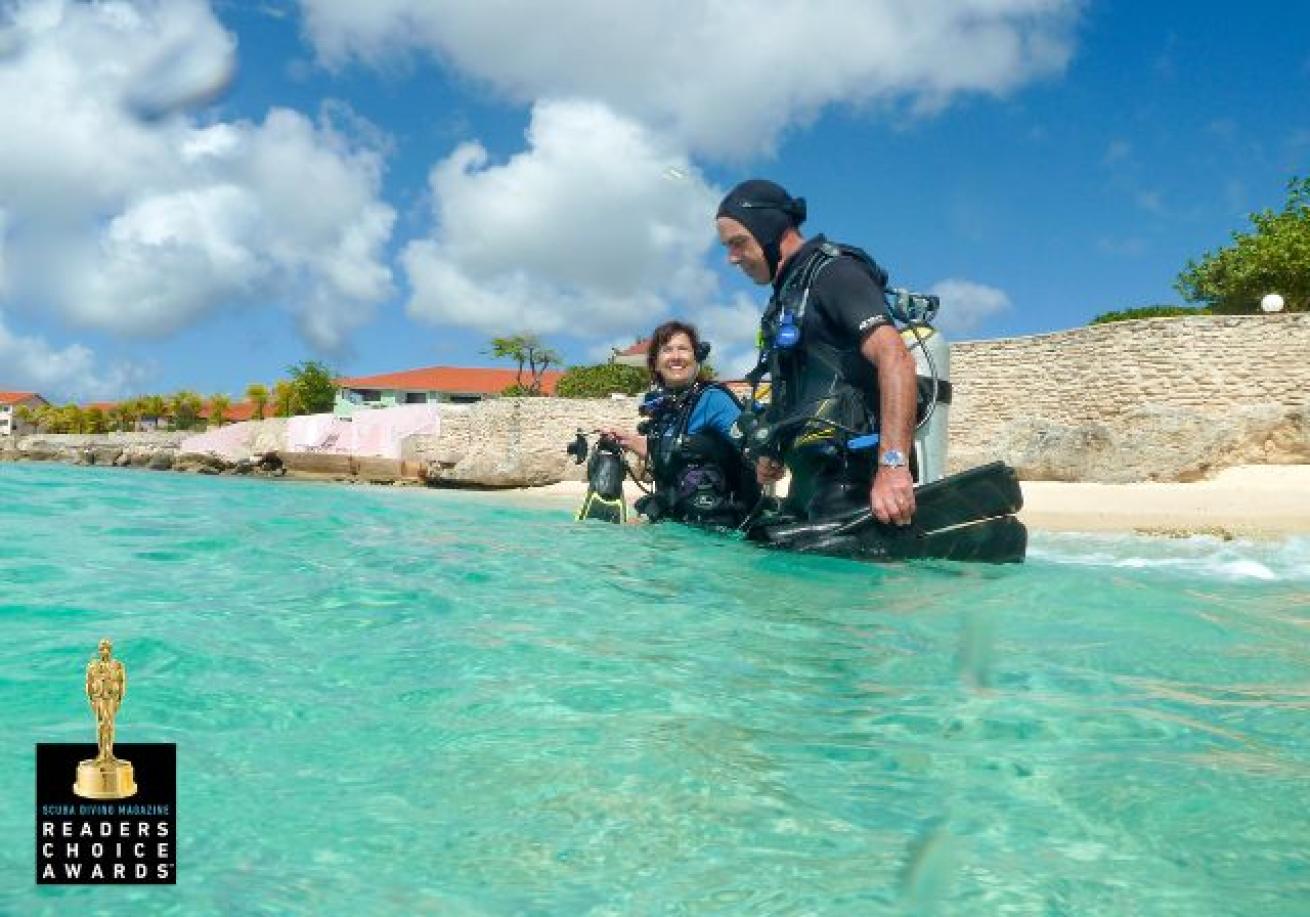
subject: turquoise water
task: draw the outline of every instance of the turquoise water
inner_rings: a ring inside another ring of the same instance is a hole
[[[521,508],[482,495],[276,482],[44,465],[0,466],[0,913],[589,913],[1306,914],[1310,893],[1310,539],[1258,544],[1038,535],[1024,567],[886,566],[788,556],[677,528],[575,525],[561,509]],[[127,664],[131,690],[120,714],[118,740],[178,743],[179,883],[175,888],[34,886],[33,743],[93,741],[93,723],[81,690],[81,669],[104,634]]]

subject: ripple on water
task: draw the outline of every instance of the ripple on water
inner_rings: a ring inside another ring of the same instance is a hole
[[[102,634],[115,638],[132,678],[119,735],[179,744],[180,884],[166,899],[147,891],[37,890],[20,882],[0,886],[0,912],[37,913],[90,905],[107,913],[356,912],[667,912],[1209,913],[1220,900],[1241,913],[1293,913],[1310,892],[1303,823],[1289,817],[1310,776],[1310,667],[1303,645],[1310,614],[1306,539],[1274,544],[1035,535],[1029,565],[1001,569],[942,564],[876,566],[780,554],[674,527],[576,525],[565,512],[516,507],[480,496],[35,466],[0,466],[0,622],[0,708],[0,871],[27,875],[32,741],[86,741],[90,718],[79,685],[81,667]]]

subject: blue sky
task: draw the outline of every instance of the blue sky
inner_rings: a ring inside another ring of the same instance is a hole
[[[240,395],[249,382],[273,382],[295,361],[321,358],[343,374],[367,374],[434,364],[491,365],[485,342],[495,334],[534,330],[573,362],[589,362],[674,314],[700,322],[728,368],[746,361],[763,292],[723,266],[711,224],[717,198],[741,177],[770,176],[809,200],[808,230],[866,247],[901,284],[942,293],[944,326],[957,340],[1037,333],[1079,326],[1101,311],[1179,300],[1171,282],[1187,260],[1224,243],[1252,209],[1281,206],[1287,179],[1310,170],[1310,5],[1262,0],[1245,4],[1054,0],[778,0],[765,18],[758,3],[692,0],[677,5],[591,0],[556,6],[513,0],[494,6],[446,0],[106,3],[18,0],[0,11],[0,389],[35,388],[53,399],[98,399],[187,388]]]

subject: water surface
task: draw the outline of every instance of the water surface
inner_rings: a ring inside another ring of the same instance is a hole
[[[277,482],[48,465],[0,465],[0,913],[140,913],[610,913],[1297,914],[1310,902],[1310,539],[1263,543],[1036,534],[1029,564],[1005,569],[941,563],[887,566],[779,554],[674,527],[613,527],[473,494]],[[119,717],[119,740],[178,743],[178,886],[173,888],[38,888],[33,884],[33,744],[94,740],[81,669],[105,634],[129,668],[130,690]]]

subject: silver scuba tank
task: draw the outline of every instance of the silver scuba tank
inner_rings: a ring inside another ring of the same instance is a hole
[[[924,404],[924,412],[914,434],[917,469],[916,484],[923,484],[938,480],[945,476],[947,467],[950,372],[950,346],[941,332],[931,324],[940,306],[940,301],[937,296],[896,289],[888,292],[893,316],[903,322],[901,335],[914,361]]]
[[[948,440],[949,399],[942,384],[950,381],[950,346],[940,331],[927,323],[907,327],[902,333],[915,361],[917,374],[925,391],[924,417],[914,434],[918,473],[916,485],[938,480],[946,475]]]

